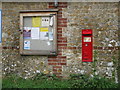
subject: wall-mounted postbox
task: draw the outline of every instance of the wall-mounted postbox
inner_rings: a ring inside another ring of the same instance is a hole
[[[93,44],[92,35],[92,30],[90,29],[83,29],[82,32],[82,62],[92,62],[92,58],[93,54],[92,56],[93,52],[92,54],[93,50],[93,47],[92,42]]]

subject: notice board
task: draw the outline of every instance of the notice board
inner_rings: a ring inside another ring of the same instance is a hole
[[[20,27],[21,31],[20,40],[20,54],[23,55],[57,55],[57,11],[59,10],[42,10],[36,11],[32,10],[34,11],[20,11]]]

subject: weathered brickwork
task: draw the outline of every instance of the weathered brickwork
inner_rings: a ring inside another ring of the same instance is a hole
[[[119,56],[118,63],[118,76],[119,80],[118,78],[119,85],[119,89],[120,87],[120,56]],[[120,1],[119,4],[119,12],[118,17],[119,15],[118,20],[118,29],[119,31],[118,32],[119,38],[120,36]],[[119,50],[119,55],[120,55],[120,48]],[[120,37],[119,39],[120,42]]]
[[[51,2],[49,3],[2,3],[3,15],[2,20],[3,18],[3,41],[2,45],[3,47],[2,51],[3,67],[3,74],[16,73],[20,76],[25,78],[34,76],[37,73],[44,72],[42,73],[49,74],[55,74],[59,77],[63,77],[65,78],[69,76],[71,74],[87,74],[91,76],[98,75],[104,76],[110,78],[115,78],[116,81],[117,79],[117,72],[116,70],[119,56],[119,52],[118,51],[120,48],[119,34],[117,33],[119,32],[118,25],[118,3],[101,3],[95,2],[91,3],[77,2],[60,2],[57,8],[58,10],[59,8],[58,15],[57,39],[58,41],[58,55],[56,56],[21,56],[19,53],[19,38],[20,34],[19,29],[19,11],[22,10],[34,10],[51,9],[55,9],[54,5],[55,4]],[[82,44],[81,41],[82,37],[81,33],[82,29],[92,29],[93,31],[93,39],[94,53],[93,58],[94,62],[90,63],[86,63],[82,62],[82,54],[81,49]]]
[[[67,60],[67,65],[63,67],[63,74],[67,76],[68,75],[71,73],[79,73],[84,74],[86,73],[90,75],[91,76],[93,76],[93,74],[99,75],[106,76],[111,78],[112,76],[113,78],[116,73],[116,64],[118,61],[118,56],[119,56],[118,52],[120,44],[120,42],[118,39],[118,3],[98,3],[92,2],[94,3],[68,3],[68,7],[65,9],[63,9],[63,16],[67,18],[67,29],[66,27],[63,31],[63,35],[67,37],[67,48],[62,50],[63,51],[63,55],[66,56]],[[82,58],[81,55],[81,30],[83,29],[92,29],[93,31],[93,37],[94,55],[94,62],[92,63],[83,63],[81,59]],[[95,66],[93,65],[94,63],[95,65]]]
[[[64,35],[63,37],[63,29],[67,27],[67,18],[63,18],[62,13],[63,13],[63,9],[66,8],[67,8],[67,3],[65,2],[59,2],[59,4],[57,8],[59,9],[58,14],[58,18],[57,16],[58,22],[57,31],[57,35],[58,45],[57,43],[58,49],[58,55],[56,56],[48,57],[48,63],[49,61],[48,65],[52,65],[53,67],[53,74],[55,74],[59,77],[60,77],[64,76],[62,74],[62,67],[66,65],[66,56],[61,55],[63,54],[62,49],[67,47],[67,39]],[[52,3],[49,3],[49,8],[52,8],[50,9],[54,8],[54,3],[50,2]]]
[[[37,73],[43,72],[44,73],[48,73],[48,70],[51,71],[53,70],[47,65],[48,63],[48,57],[46,56],[21,56],[19,52],[19,40],[20,36],[19,27],[20,23],[19,16],[20,15],[19,11],[22,10],[43,10],[48,8],[48,3],[11,3],[7,2],[9,3],[2,3],[2,12],[3,16],[2,17],[3,21],[2,24],[3,32],[2,34],[3,38],[2,47],[3,47],[2,51],[3,69],[3,74],[15,73],[22,77],[26,77],[25,78],[34,76]]]

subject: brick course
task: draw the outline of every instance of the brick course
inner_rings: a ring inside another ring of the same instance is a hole
[[[61,53],[61,54],[58,54],[58,56],[56,57],[57,56],[53,57],[48,57],[48,61],[49,63],[47,64],[51,65],[55,65],[53,67],[53,72],[55,75],[56,73],[58,77],[59,76],[58,73],[61,74],[63,73],[61,73],[57,72],[60,70],[57,71],[55,68],[56,66],[59,67],[60,67],[60,66],[58,66],[56,65],[61,65],[61,69],[61,72],[62,72],[62,65],[66,65],[66,56],[62,56],[62,54],[61,49],[62,51],[62,49],[67,47],[67,39],[66,38],[62,36],[62,32],[63,34],[62,29],[63,27],[67,27],[67,18],[63,18],[62,15],[62,10],[63,8],[67,8],[67,2],[62,3],[62,2],[57,3],[59,4],[57,8],[59,9],[57,17],[58,19],[58,26],[57,31],[58,35],[57,33],[58,41],[58,45],[57,43],[58,47],[58,53],[59,53],[59,49]],[[49,8],[52,8],[50,9],[54,8],[54,3],[49,2],[51,3],[49,3]]]

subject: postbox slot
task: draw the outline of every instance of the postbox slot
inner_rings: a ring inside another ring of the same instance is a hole
[[[91,36],[93,34],[83,34],[83,36]]]

